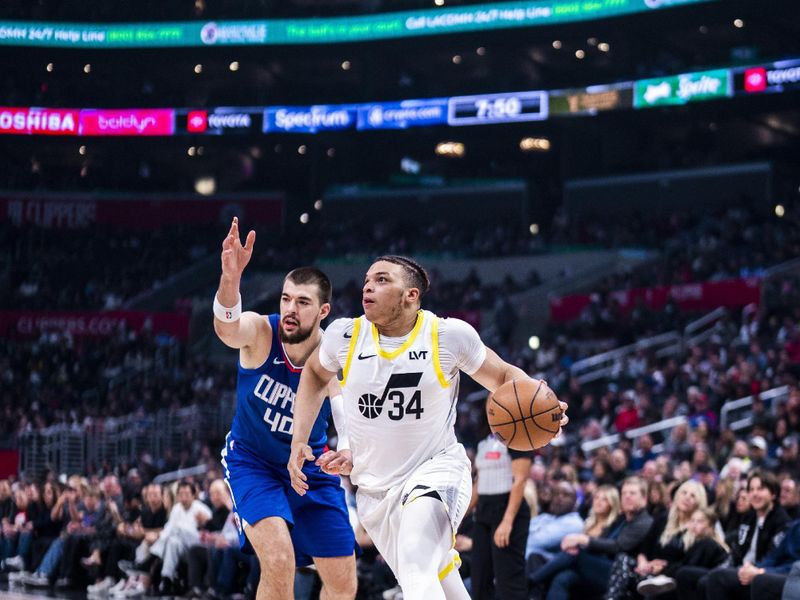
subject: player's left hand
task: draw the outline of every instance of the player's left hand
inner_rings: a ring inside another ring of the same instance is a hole
[[[307,479],[306,475],[302,472],[302,468],[305,462],[315,460],[310,445],[300,442],[293,442],[291,446],[291,451],[289,460],[287,466],[290,476],[291,484],[294,490],[302,497],[308,489]]]
[[[328,451],[322,454],[316,462],[323,472],[334,475],[349,475],[353,469],[352,454],[349,449],[344,449],[340,451]]]
[[[559,401],[560,407],[562,411],[562,417],[559,424],[559,428],[558,433],[553,438],[557,438],[561,436],[563,432],[563,428],[569,423],[569,418],[566,413],[568,406],[567,402]]]

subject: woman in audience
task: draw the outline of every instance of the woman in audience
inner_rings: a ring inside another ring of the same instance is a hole
[[[603,485],[596,489],[592,498],[592,507],[584,525],[583,533],[591,538],[597,538],[610,535],[621,510],[619,493],[613,485]],[[533,587],[533,594],[542,597],[544,593],[544,585],[558,573],[572,566],[576,560],[576,555],[568,553],[562,550],[543,565],[538,565],[529,560],[528,565],[528,578]]]
[[[686,532],[682,537],[684,552],[681,560],[669,562],[661,571],[655,568],[646,573],[637,569],[637,573],[648,576],[637,584],[636,590],[643,596],[654,596],[672,592],[676,587],[676,577],[678,572],[685,567],[712,569],[723,563],[729,555],[729,549],[719,532],[718,525],[718,518],[713,508],[698,508],[692,515]]]
[[[654,521],[643,550],[634,560],[631,556],[621,555],[616,558],[611,574],[612,588],[616,594],[614,598],[630,598],[639,577],[662,574],[668,564],[680,562],[684,557],[691,516],[698,508],[705,509],[707,505],[707,499],[704,487],[694,480],[688,480],[679,486],[667,516],[663,519]]]
[[[29,492],[21,485],[14,490],[14,508],[8,520],[4,520],[2,526],[3,535],[2,558],[2,566],[6,569],[14,568],[22,570],[24,566],[24,557],[28,556],[33,537],[33,525],[32,521],[36,508],[36,497],[32,503]]]

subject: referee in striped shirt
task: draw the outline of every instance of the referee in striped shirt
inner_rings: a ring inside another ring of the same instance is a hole
[[[471,595],[474,600],[490,600],[497,597],[506,600],[527,600],[527,580],[525,574],[525,552],[531,515],[530,510],[523,497],[524,488],[532,462],[533,452],[511,450],[492,434],[485,438],[478,444],[475,461],[476,475],[473,485],[472,505],[477,504],[474,519],[471,579]]]

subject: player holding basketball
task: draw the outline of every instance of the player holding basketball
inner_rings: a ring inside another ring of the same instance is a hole
[[[302,470],[314,489],[302,498],[291,489],[285,466],[290,454],[295,394],[304,364],[321,339],[320,323],[330,311],[331,284],[324,273],[310,266],[292,270],[284,279],[279,314],[263,316],[253,312],[241,312],[240,278],[252,255],[256,232],[250,231],[242,247],[238,227],[238,218],[234,218],[228,235],[223,242],[221,279],[214,305],[214,329],[225,344],[239,350],[236,414],[222,454],[242,545],[251,544],[259,558],[261,574],[257,598],[262,599],[292,600],[295,566],[309,565],[312,559],[323,582],[322,599],[351,600],[356,594],[355,540],[339,478],[323,472],[313,462]],[[312,454],[320,457],[325,446],[330,406],[327,402],[304,431]]]
[[[506,362],[484,346],[475,329],[459,319],[439,319],[435,314],[420,309],[421,299],[430,284],[425,270],[413,260],[398,256],[382,256],[367,271],[362,297],[364,316],[354,319],[339,319],[329,326],[318,349],[309,357],[298,389],[291,457],[288,464],[293,486],[300,495],[313,492],[315,484],[300,468],[315,457],[308,441],[328,382],[340,368],[352,459],[332,451],[317,461],[327,472],[351,474],[352,482],[358,486],[357,504],[360,521],[397,577],[406,600],[469,599],[458,572],[459,557],[453,548],[454,534],[468,506],[472,487],[469,461],[454,432],[460,370],[491,391],[510,380],[528,377],[522,370]],[[566,415],[559,425],[567,425]]]

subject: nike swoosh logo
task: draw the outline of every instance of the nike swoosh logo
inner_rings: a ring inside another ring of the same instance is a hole
[[[349,333],[344,333],[343,336],[344,338],[348,339],[352,338],[352,333],[348,334]]]
[[[368,355],[365,356],[361,354],[359,354],[357,358],[360,360],[363,360],[371,358],[376,356],[376,354]]]
[[[285,361],[283,360],[279,360],[276,356],[273,361],[273,364],[276,365],[280,365],[285,364]]]

